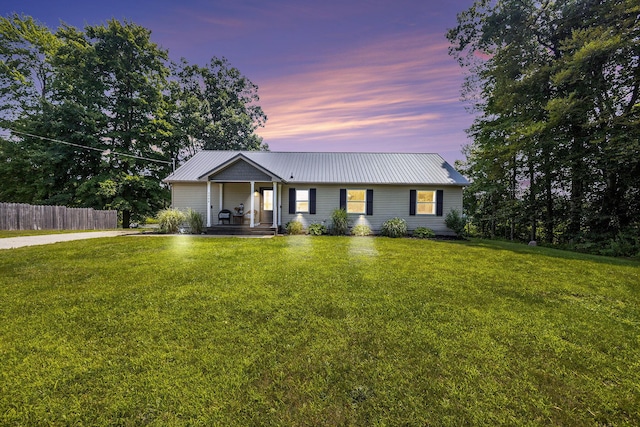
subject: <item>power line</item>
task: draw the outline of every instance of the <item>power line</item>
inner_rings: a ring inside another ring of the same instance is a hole
[[[129,154],[112,151],[109,149],[103,149],[92,147],[82,145],[56,139],[45,137],[25,132],[19,131],[9,128],[4,128],[14,133],[49,141],[63,144],[79,148],[97,151],[103,153],[106,151],[110,151],[110,154],[133,158],[141,160],[150,161],[158,163],[169,164],[173,164],[173,162],[150,158]]]

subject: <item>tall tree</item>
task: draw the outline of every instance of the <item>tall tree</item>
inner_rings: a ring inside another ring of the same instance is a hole
[[[0,17],[0,123],[2,127],[20,130],[31,130],[25,123],[32,117],[42,115],[50,103],[54,76],[52,61],[60,44],[58,40],[48,28],[29,17],[14,14],[6,18]],[[46,154],[50,146],[41,140],[23,135],[18,138],[1,138],[0,143],[0,162],[4,165],[0,170],[0,200],[30,203],[36,203],[48,199],[54,186],[52,177],[55,173]]]
[[[0,20],[0,125],[12,130],[13,136],[0,139],[0,160],[4,165],[0,170],[0,200],[5,201],[116,208],[122,213],[123,226],[128,227],[130,221],[153,213],[167,203],[169,192],[160,180],[170,172],[172,160],[184,160],[202,149],[268,149],[254,132],[267,119],[258,104],[257,87],[225,60],[214,58],[207,67],[192,66],[183,60],[180,66],[170,68],[167,52],[152,42],[149,30],[133,23],[110,20],[105,25],[87,26],[83,31],[64,24],[54,33],[29,17],[14,15]]]
[[[112,20],[105,26],[88,26],[85,33],[92,46],[97,60],[89,65],[94,76],[89,75],[89,84],[97,82],[104,98],[101,109],[106,125],[100,139],[110,149],[106,155],[110,167],[104,181],[118,181],[131,176],[138,176],[143,179],[127,180],[127,185],[121,182],[114,187],[123,191],[108,197],[132,198],[136,191],[123,192],[134,185],[139,185],[139,190],[148,191],[150,182],[156,182],[156,191],[162,192],[159,182],[169,171],[167,164],[153,162],[148,159],[169,161],[160,148],[164,139],[170,135],[169,126],[164,115],[166,108],[163,92],[166,87],[169,73],[167,52],[150,41],[151,31],[132,23]],[[146,215],[161,207],[155,201],[160,198],[153,197],[148,200],[148,209],[142,212],[132,210],[134,203],[120,203],[123,225],[127,229],[132,215]],[[116,153],[125,153],[131,156],[123,156]]]
[[[255,132],[266,122],[266,116],[259,105],[258,87],[236,69],[229,64],[227,60],[213,57],[207,67],[190,65],[183,59],[174,71],[174,79],[171,86],[172,121],[174,129],[172,147],[182,148],[179,153],[173,148],[174,157],[182,160],[191,156],[202,149],[229,150],[265,150],[269,148]]]
[[[527,214],[517,218],[508,203],[495,205],[493,215],[503,219],[499,226],[508,227],[516,220],[515,238],[536,238],[539,220],[546,240],[579,244],[594,244],[604,250],[618,244],[619,236],[626,235],[640,245],[637,195],[640,187],[638,179],[638,102],[640,43],[639,27],[640,5],[631,0],[565,1],[504,0],[495,2],[478,0],[470,9],[459,14],[457,27],[450,30],[447,36],[452,43],[451,52],[470,73],[466,92],[476,97],[479,116],[471,132],[474,140],[467,152],[466,168],[476,180],[471,188],[478,198],[486,198],[492,185],[483,171],[502,167],[504,177],[510,173],[515,185],[499,190],[503,199],[514,199]],[[496,153],[508,150],[513,162],[496,162]],[[495,139],[485,135],[497,135],[496,128],[502,132]]]

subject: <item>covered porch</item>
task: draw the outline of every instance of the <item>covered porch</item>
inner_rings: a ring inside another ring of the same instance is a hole
[[[206,227],[210,229],[235,227],[241,229],[266,228],[277,230],[281,224],[281,200],[282,184],[273,181],[221,182],[210,180],[207,183],[207,204]]]
[[[281,224],[281,209],[282,179],[242,154],[238,155],[219,165],[198,178],[206,182],[206,225],[208,229],[214,230],[218,227],[237,227],[239,231],[247,228],[249,232],[257,228],[277,231]],[[235,228],[230,228],[225,231],[231,231]]]

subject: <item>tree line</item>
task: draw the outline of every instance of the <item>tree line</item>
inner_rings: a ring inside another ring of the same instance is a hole
[[[472,181],[465,196],[465,204],[474,228],[483,236],[525,240],[538,240],[579,250],[612,255],[637,255],[640,251],[640,6],[637,0],[477,0],[472,7],[458,15],[458,24],[446,34],[452,45],[450,50],[467,72],[463,94],[479,115],[468,132],[472,141],[464,150],[467,159],[458,166]]]
[[[213,57],[206,66],[190,64],[184,59],[176,63],[169,60],[168,51],[151,41],[151,31],[132,22],[114,20],[80,29],[63,23],[55,32],[30,17],[16,14],[0,18],[0,126],[6,130],[0,140],[0,201],[36,204],[53,204],[74,207],[113,208],[122,213],[123,226],[154,213],[169,202],[169,191],[160,181],[171,172],[173,164],[179,164],[203,149],[265,150],[269,148],[255,132],[266,122],[266,116],[258,104],[257,86],[222,58]]]

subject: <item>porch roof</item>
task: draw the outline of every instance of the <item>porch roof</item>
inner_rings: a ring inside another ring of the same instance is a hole
[[[166,183],[183,182],[199,182],[206,181],[209,175],[227,165],[243,160],[270,173],[277,180],[288,183],[367,184],[415,184],[468,185],[468,181],[438,154],[426,153],[349,153],[327,152],[277,152],[255,151],[216,151],[206,150],[198,153],[165,179]]]

